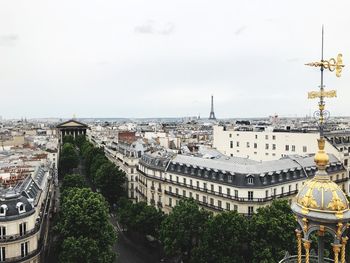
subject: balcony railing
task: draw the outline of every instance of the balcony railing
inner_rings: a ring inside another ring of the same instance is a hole
[[[37,249],[30,252],[25,256],[24,257],[20,256],[8,258],[4,259],[6,260],[0,261],[3,262],[16,263],[23,262],[29,259],[34,258],[34,257],[39,255],[41,252],[43,248],[42,244],[38,244],[38,248]]]
[[[11,242],[26,238],[33,235],[39,231],[40,229],[40,224],[37,223],[35,227],[31,230],[25,232],[25,234],[21,235],[20,234],[12,235],[0,236],[0,243]]]

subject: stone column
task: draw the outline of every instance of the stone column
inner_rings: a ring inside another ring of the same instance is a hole
[[[296,232],[297,242],[297,251],[298,255],[296,256],[298,256],[297,261],[298,259],[297,263],[302,263],[302,241],[301,239],[302,235],[302,231],[297,229],[295,232]]]
[[[304,244],[305,254],[305,263],[310,263],[310,249],[311,241],[304,239],[303,246]]]

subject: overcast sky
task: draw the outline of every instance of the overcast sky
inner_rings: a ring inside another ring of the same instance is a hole
[[[321,24],[325,24],[325,58],[335,57],[340,51],[343,55],[345,66],[342,78],[336,78],[334,73],[325,73],[325,83],[329,89],[337,89],[338,98],[327,101],[327,106],[332,115],[350,115],[350,1],[295,0],[291,1],[181,0],[44,0],[0,0],[0,115],[6,118],[21,117],[72,117],[74,113],[78,117],[176,117],[199,115],[208,117],[210,109],[210,95],[214,95],[215,111],[217,118],[236,117],[263,117],[274,114],[282,116],[305,116],[316,109],[316,101],[307,101],[307,91],[318,89],[320,72],[315,68],[306,67],[303,63],[320,60]]]

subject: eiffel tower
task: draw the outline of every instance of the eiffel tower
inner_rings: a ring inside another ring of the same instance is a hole
[[[215,114],[214,111],[213,98],[213,94],[211,97],[211,109],[209,117],[210,120],[216,120]]]

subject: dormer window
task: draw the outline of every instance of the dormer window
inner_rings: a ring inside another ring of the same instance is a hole
[[[253,177],[248,177],[248,184],[253,184],[254,182]]]
[[[8,209],[7,205],[5,204],[4,204],[0,206],[0,216],[6,216],[6,212]]]
[[[23,203],[22,202],[18,202],[16,206],[16,207],[18,210],[19,214],[26,212],[25,211],[25,207]]]

